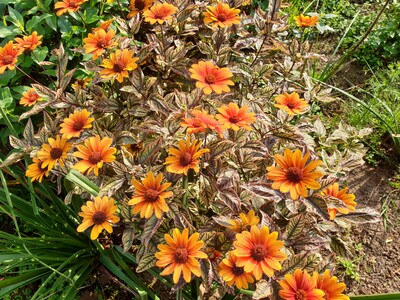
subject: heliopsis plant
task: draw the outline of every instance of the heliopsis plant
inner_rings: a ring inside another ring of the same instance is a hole
[[[102,168],[104,163],[109,163],[114,161],[115,159],[114,153],[116,152],[116,148],[110,147],[112,143],[112,139],[107,137],[101,138],[97,135],[98,136],[88,138],[84,143],[84,145],[77,145],[77,151],[73,153],[74,156],[81,159],[72,167],[80,172],[90,174],[92,171],[97,177],[99,174],[99,169]]]
[[[39,96],[34,88],[30,88],[29,90],[23,93],[19,103],[24,106],[32,106],[34,105],[39,101],[43,99]]]
[[[155,0],[130,0],[129,9],[130,11],[128,15],[127,14],[127,18],[131,18],[135,16],[139,13],[146,11],[153,5],[154,1]]]
[[[323,274],[319,275],[315,271],[314,276],[317,277],[316,288],[321,290],[325,293],[324,298],[326,300],[349,300],[350,298],[342,293],[345,290],[346,286],[343,282],[338,282],[338,280],[336,276],[331,276],[330,272],[329,270],[325,270]]]
[[[174,14],[175,14],[178,9],[177,7],[169,3],[157,3],[144,12],[143,15],[145,19],[145,21],[150,23],[152,25],[156,23],[161,24],[162,24],[167,21],[172,19],[173,15]]]
[[[236,263],[238,259],[232,252],[228,252],[227,257],[223,259],[219,266],[219,274],[228,285],[231,286],[234,284],[239,289],[249,289],[249,283],[255,282],[252,276],[252,272],[245,272],[243,266],[239,267]]]
[[[131,181],[135,188],[135,193],[131,200],[127,203],[130,205],[133,205],[132,212],[133,214],[140,213],[140,218],[149,218],[153,215],[160,219],[163,213],[169,211],[169,208],[165,200],[165,199],[173,196],[173,192],[165,190],[172,184],[168,182],[162,183],[163,176],[160,172],[155,178],[153,172],[149,172],[146,177],[140,182],[134,179]]]
[[[99,72],[103,78],[108,79],[115,78],[118,82],[122,83],[124,78],[126,78],[129,76],[129,72],[135,70],[137,67],[136,60],[137,62],[138,58],[134,57],[133,51],[126,49],[121,50],[116,50],[116,52],[111,54],[109,59],[103,59],[101,66],[105,68]]]
[[[306,101],[302,98],[300,98],[299,94],[295,92],[293,92],[290,94],[287,93],[281,94],[275,97],[276,104],[274,104],[274,106],[285,111],[290,115],[294,115],[302,113],[306,111],[308,107],[308,102]]]
[[[40,183],[41,183],[44,176],[47,177],[49,174],[50,168],[49,170],[48,166],[44,167],[42,165],[43,163],[39,158],[35,157],[32,159],[33,163],[29,165],[25,175],[30,178],[32,182],[36,180]]]
[[[347,192],[348,188],[345,188],[341,190],[339,190],[339,185],[336,181],[335,183],[329,186],[323,191],[320,193],[323,195],[329,196],[339,200],[340,201],[345,205],[341,207],[328,207],[328,210],[331,221],[332,220],[336,217],[337,212],[341,213],[342,214],[347,214],[350,212],[354,212],[356,207],[355,196],[354,194],[348,194]]]
[[[199,61],[198,64],[193,64],[189,70],[191,74],[191,78],[196,79],[196,87],[202,89],[207,96],[213,92],[220,94],[223,92],[229,92],[230,90],[229,86],[234,84],[232,80],[230,80],[233,75],[229,70],[229,68],[220,68],[216,66],[210,61]]]
[[[298,16],[296,16],[294,17],[295,23],[296,21],[297,26],[302,27],[311,27],[317,25],[319,20],[318,16],[306,16],[302,14]]]
[[[254,113],[248,113],[248,106],[244,106],[240,108],[236,103],[231,102],[227,105],[218,108],[218,112],[221,114],[217,114],[216,117],[218,119],[225,129],[231,129],[237,132],[241,128],[248,130],[253,129],[249,126],[256,121]]]
[[[26,51],[32,51],[42,44],[42,42],[41,40],[43,36],[38,34],[35,30],[31,35],[25,36],[24,36],[21,38],[15,38],[15,41],[18,45],[20,47]]]
[[[47,144],[43,144],[41,149],[38,152],[38,157],[41,161],[41,168],[47,167],[48,171],[52,169],[58,164],[62,167],[64,166],[64,161],[67,157],[68,153],[72,146],[66,139],[61,137],[57,134],[56,139],[50,137]]]
[[[189,137],[187,140],[180,140],[178,143],[178,148],[172,147],[168,149],[169,156],[166,158],[165,163],[167,166],[166,170],[169,172],[179,174],[183,174],[187,175],[189,170],[192,169],[197,173],[199,172],[199,165],[200,161],[199,158],[205,153],[209,152],[208,148],[199,149],[201,145],[201,141],[195,140],[191,141]]]
[[[118,45],[117,43],[112,41],[115,35],[115,31],[113,30],[106,31],[100,28],[93,33],[89,33],[88,37],[84,39],[83,38],[85,53],[89,54],[93,54],[93,58],[94,60],[98,58],[99,56],[103,54],[104,50],[108,49],[112,49]]]
[[[273,189],[278,189],[283,193],[290,192],[290,195],[293,200],[297,200],[300,196],[307,197],[307,188],[314,190],[319,189],[321,185],[315,180],[323,176],[322,172],[315,170],[318,166],[322,164],[322,161],[318,160],[313,161],[309,159],[311,153],[307,152],[304,157],[299,149],[292,151],[289,149],[285,149],[283,156],[279,154],[274,154],[274,159],[278,166],[278,167],[271,166],[267,168],[268,173],[267,177],[273,181],[272,186]]]
[[[60,16],[66,13],[69,13],[78,11],[83,3],[87,1],[88,0],[64,0],[55,3],[54,7],[57,11],[55,15]]]
[[[220,28],[230,27],[235,24],[240,24],[241,18],[239,15],[240,11],[239,9],[231,8],[228,4],[224,4],[218,1],[217,6],[207,6],[207,10],[204,14],[204,23],[208,24],[211,23],[212,27],[222,27]]]
[[[232,219],[228,222],[232,225],[227,227],[234,231],[239,233],[243,231],[244,230],[248,230],[254,225],[258,225],[260,221],[259,217],[255,215],[255,211],[254,210],[250,210],[247,214],[243,213],[240,213],[239,218],[240,219]]]
[[[91,113],[86,109],[78,110],[73,113],[69,115],[69,117],[64,119],[62,125],[61,123],[61,128],[60,132],[63,136],[63,138],[69,139],[79,137],[84,130],[92,127],[91,123],[94,121],[94,118],[90,117]]]
[[[81,207],[81,212],[79,212],[79,216],[83,217],[82,223],[77,227],[77,231],[80,232],[86,231],[85,230],[93,225],[91,232],[90,237],[93,240],[97,239],[100,233],[105,229],[108,233],[112,233],[113,231],[111,224],[119,222],[120,218],[115,214],[118,208],[114,203],[114,199],[104,196],[102,197],[95,197],[93,201],[87,201],[86,204]]]
[[[303,271],[300,269],[296,269],[293,274],[285,274],[284,279],[279,282],[281,289],[279,292],[279,295],[282,299],[287,300],[308,299],[313,300],[318,300],[331,299],[329,298],[324,298],[325,294],[323,290],[316,288],[318,274],[314,274],[313,276],[310,276],[307,271]]]
[[[0,74],[3,74],[6,70],[7,69],[11,70],[15,69],[16,65],[15,65],[18,60],[18,56],[20,56],[24,50],[24,49],[18,46],[19,45],[14,45],[12,41],[9,41],[4,47],[0,47]]]
[[[200,264],[198,259],[206,259],[209,257],[201,250],[205,242],[199,240],[199,233],[195,233],[189,236],[189,231],[186,227],[181,233],[178,228],[174,228],[172,237],[169,233],[164,235],[166,244],[161,244],[157,245],[159,252],[155,253],[155,257],[157,258],[156,265],[157,266],[165,269],[159,274],[163,276],[169,275],[173,273],[173,282],[177,284],[182,275],[185,282],[190,282],[192,279],[192,274],[200,278],[201,274]]]

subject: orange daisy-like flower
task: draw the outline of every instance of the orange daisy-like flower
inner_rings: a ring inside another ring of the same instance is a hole
[[[155,5],[154,5],[149,9],[144,12],[143,15],[145,17],[145,21],[150,23],[152,25],[156,23],[162,24],[166,21],[172,19],[172,15],[176,13],[177,9],[177,7],[171,4],[167,3],[159,3]]]
[[[43,144],[41,150],[38,151],[38,158],[42,161],[41,168],[47,167],[49,171],[58,163],[62,167],[65,165],[63,160],[67,158],[67,152],[71,149],[72,145],[68,143],[66,139],[62,138],[57,134],[55,141],[52,137],[48,139],[48,144]]]
[[[235,85],[230,79],[233,75],[229,70],[229,68],[220,68],[216,66],[210,61],[201,61],[197,64],[193,64],[189,70],[191,73],[191,78],[197,80],[196,87],[202,89],[206,95],[211,94],[212,91],[220,95],[222,92],[229,92],[230,90],[229,85]]]
[[[94,34],[90,33],[89,34],[87,38],[83,39],[84,43],[84,45],[85,53],[89,54],[93,54],[93,58],[94,60],[98,58],[106,49],[110,49],[116,46],[117,44],[116,42],[112,42],[112,38],[113,39],[115,35],[115,31],[110,29],[107,33],[104,29],[99,29],[94,32]]]
[[[83,3],[87,1],[88,0],[65,0],[55,3],[55,9],[57,9],[56,15],[59,16],[66,13],[70,12],[74,12],[78,10]]]
[[[78,226],[77,231],[80,232],[86,231],[85,230],[93,225],[91,232],[90,237],[93,240],[97,239],[97,238],[104,228],[108,233],[112,233],[112,227],[110,223],[115,223],[119,222],[120,218],[115,214],[118,207],[114,203],[114,199],[105,196],[103,197],[95,197],[94,201],[87,201],[86,204],[81,207],[82,212],[77,213],[83,218],[82,223]]]
[[[290,195],[293,200],[297,200],[300,196],[307,197],[307,192],[306,188],[313,189],[320,189],[320,184],[315,180],[324,175],[320,172],[315,170],[318,166],[322,164],[321,160],[312,161],[308,162],[310,154],[308,151],[303,158],[301,151],[297,149],[297,150],[293,152],[289,149],[285,149],[283,156],[279,154],[274,155],[274,159],[278,166],[276,167],[271,166],[267,168],[268,172],[267,177],[274,181],[272,185],[272,189],[278,189],[283,193],[290,192]]]
[[[84,109],[80,111],[74,111],[74,113],[69,115],[69,117],[64,119],[63,123],[61,124],[61,128],[60,133],[63,134],[63,138],[69,139],[75,137],[79,137],[83,130],[92,127],[91,123],[94,121],[94,118],[89,117],[91,113],[85,109]]]
[[[285,242],[278,240],[277,241],[278,235],[277,231],[270,233],[268,226],[264,226],[260,230],[256,225],[252,225],[250,231],[244,231],[236,235],[236,240],[232,245],[236,248],[232,253],[238,257],[236,265],[240,267],[244,267],[244,271],[248,273],[252,272],[256,280],[262,279],[261,278],[264,273],[269,277],[273,276],[275,270],[281,270],[282,267],[279,261],[283,261],[287,259],[286,254],[280,251]]]
[[[353,194],[347,194],[348,187],[341,190],[339,190],[339,186],[338,183],[333,183],[335,184],[331,185],[324,190],[321,194],[323,195],[327,195],[338,199],[342,201],[346,206],[347,207],[328,208],[329,216],[330,216],[330,220],[333,220],[336,216],[337,212],[341,213],[342,214],[347,214],[350,212],[354,212],[356,204],[355,199],[355,195]]]
[[[315,272],[313,275],[317,277],[316,288],[321,290],[325,293],[324,298],[324,299],[329,300],[349,300],[350,298],[346,295],[342,294],[346,287],[347,286],[343,283],[338,282],[338,280],[336,276],[331,277],[330,272],[329,270],[325,270],[324,274],[320,275]]]
[[[18,56],[21,55],[24,50],[24,49],[19,47],[16,45],[14,45],[12,41],[9,41],[4,47],[0,47],[0,74],[3,74],[7,68],[11,70],[15,69],[15,64],[18,60]]]
[[[133,51],[125,49],[123,50],[118,50],[114,53],[110,54],[110,59],[103,59],[101,66],[105,68],[99,73],[105,78],[110,78],[115,77],[118,82],[122,83],[123,79],[129,76],[128,72],[133,70],[137,68],[136,62],[139,58],[133,57]]]
[[[228,257],[222,260],[218,267],[219,267],[219,274],[223,279],[223,280],[227,282],[228,286],[235,284],[238,289],[248,289],[248,283],[253,283],[254,281],[253,277],[251,272],[245,272],[244,267],[240,267],[236,264],[238,259],[232,252],[228,252]]]
[[[163,178],[163,174],[159,174],[155,179],[153,172],[149,172],[146,177],[140,182],[133,179],[132,182],[136,190],[135,194],[132,199],[127,203],[134,206],[132,210],[133,215],[140,212],[140,218],[150,218],[154,213],[158,219],[162,218],[162,212],[168,212],[169,208],[166,203],[165,199],[170,197],[174,194],[170,191],[164,191],[172,184],[168,182],[161,184]]]
[[[222,131],[222,127],[220,123],[211,115],[209,115],[207,111],[201,110],[203,111],[197,110],[192,110],[191,113],[194,117],[195,118],[183,118],[184,122],[180,123],[180,125],[187,128],[186,132],[189,134],[197,133],[200,132],[204,132],[206,128],[207,129],[215,130],[219,135],[221,137],[223,136]]]
[[[255,114],[247,112],[249,106],[244,106],[241,108],[235,103],[232,102],[227,105],[218,108],[219,114],[216,115],[216,117],[222,124],[226,129],[232,129],[237,132],[241,128],[248,130],[253,129],[249,125],[256,121]]]
[[[157,259],[156,266],[165,268],[159,275],[165,276],[173,273],[173,282],[177,284],[182,273],[185,281],[190,282],[192,273],[196,276],[201,277],[201,271],[199,261],[195,258],[200,258],[207,259],[207,254],[199,250],[204,246],[204,242],[199,240],[199,233],[194,233],[189,238],[188,234],[189,232],[187,228],[183,229],[181,234],[178,228],[173,229],[173,236],[166,234],[164,236],[167,245],[161,244],[156,247],[161,251],[154,254]]]
[[[116,148],[110,147],[112,143],[112,139],[107,137],[100,140],[100,136],[96,136],[85,140],[84,145],[78,145],[77,147],[78,151],[74,152],[73,155],[78,158],[82,159],[72,167],[82,173],[86,173],[86,170],[89,175],[93,171],[96,176],[98,175],[99,168],[103,167],[103,163],[108,163],[114,161],[115,159],[114,153],[116,152]]]
[[[198,164],[200,162],[198,158],[203,154],[210,151],[207,148],[199,150],[201,143],[200,141],[194,140],[192,144],[189,137],[188,141],[180,140],[178,143],[178,149],[174,148],[169,148],[168,152],[172,156],[167,157],[164,164],[168,165],[166,170],[169,172],[179,174],[183,174],[187,175],[189,169],[193,169],[196,173],[199,172],[199,168]]]
[[[324,300],[324,292],[321,290],[316,288],[317,276],[310,276],[307,271],[303,271],[299,269],[295,269],[294,274],[286,274],[284,279],[279,282],[281,289],[279,292],[280,297],[285,300],[297,300],[301,299],[308,300]]]
[[[304,16],[302,13],[301,15],[294,17],[294,19],[296,22],[297,26],[302,27],[311,27],[316,25],[317,24],[319,20],[318,16]]]
[[[32,88],[27,91],[28,92],[23,93],[19,103],[24,106],[31,106],[35,105],[38,101],[42,100],[42,98],[36,92],[34,88]]]
[[[31,51],[35,50],[38,46],[42,44],[41,40],[43,36],[42,35],[38,36],[36,31],[34,31],[31,35],[27,36],[25,36],[22,38],[15,38],[15,40],[19,46],[20,47],[24,49],[24,51]]]
[[[26,176],[31,178],[31,182],[35,181],[36,180],[40,182],[42,182],[43,176],[47,177],[49,175],[49,171],[50,171],[48,167],[43,167],[42,164],[43,163],[39,158],[35,157],[33,159],[33,163],[29,165],[27,170],[25,174]]]
[[[308,106],[308,102],[306,101],[302,98],[300,98],[298,93],[294,92],[290,94],[287,93],[281,94],[275,97],[276,104],[274,106],[285,111],[290,115],[300,114],[306,110],[307,110]]]
[[[254,210],[250,210],[247,214],[243,213],[240,213],[239,218],[240,216],[240,219],[230,220],[229,223],[233,226],[228,226],[228,228],[234,231],[239,233],[243,231],[244,230],[248,230],[253,225],[257,225],[260,221],[260,217],[256,216]]]
[[[75,91],[83,89],[87,87],[88,85],[92,80],[92,78],[86,78],[82,79],[78,79],[71,85],[74,90]]]
[[[131,18],[137,15],[138,13],[146,11],[153,5],[154,1],[155,0],[130,0],[130,4],[129,6],[130,12],[127,17],[127,18]],[[155,23],[150,23],[152,24],[156,23],[154,22]]]
[[[240,13],[240,10],[229,7],[229,5],[218,2],[216,7],[212,6],[207,6],[207,11],[203,13],[205,17],[204,20],[204,24],[212,23],[212,27],[218,27],[218,26],[223,28],[232,26],[234,24],[240,24],[241,18],[238,14]]]

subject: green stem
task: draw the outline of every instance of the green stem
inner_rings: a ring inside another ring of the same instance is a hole
[[[182,300],[183,299],[182,296],[182,290],[183,289],[179,288],[176,293],[176,300]]]
[[[355,300],[396,300],[400,299],[400,293],[389,293],[385,294],[380,294],[366,295],[362,295],[350,296],[350,299]]]
[[[183,175],[183,188],[185,192],[183,198],[183,205],[186,209],[188,206],[188,175]]]
[[[246,295],[253,296],[254,292],[255,291],[241,289],[240,288],[239,293]]]

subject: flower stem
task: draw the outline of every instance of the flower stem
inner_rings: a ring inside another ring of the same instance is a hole
[[[188,175],[183,175],[183,188],[185,192],[183,198],[183,205],[186,209],[188,206]]]
[[[182,290],[180,287],[176,292],[176,300],[182,300],[183,299],[182,294]]]

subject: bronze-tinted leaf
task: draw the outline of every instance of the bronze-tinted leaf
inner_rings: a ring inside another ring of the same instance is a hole
[[[345,244],[343,240],[338,237],[334,236],[331,236],[329,245],[332,251],[333,251],[338,255],[344,257],[351,257],[351,254],[349,250],[347,245]]]
[[[218,191],[217,196],[231,211],[235,214],[239,213],[240,209],[240,205],[241,201],[239,197],[236,192],[232,189],[228,189],[230,190],[225,190],[222,192]]]
[[[315,194],[305,199],[304,203],[306,204],[308,210],[320,216],[321,218],[325,220],[329,220],[328,207],[326,202],[323,197],[317,194]]]
[[[273,288],[271,282],[268,282],[264,279],[262,279],[256,283],[256,289],[254,292],[252,299],[256,299],[256,300],[270,297],[273,293]]]
[[[157,218],[153,215],[152,217],[147,220],[144,226],[144,228],[141,234],[139,239],[142,243],[143,245],[147,245],[161,224],[163,219],[159,219]]]
[[[228,140],[222,140],[224,141],[218,141],[207,144],[207,148],[211,150],[210,151],[209,155],[205,156],[205,159],[209,160],[213,160],[214,159],[220,155],[224,154],[227,151],[233,148],[234,147],[234,143]]]
[[[122,235],[122,241],[124,252],[126,252],[130,250],[132,246],[133,242],[135,238],[135,229],[131,226],[129,226],[125,228]]]
[[[143,149],[139,154],[138,160],[140,164],[150,163],[149,162],[153,159],[159,155],[159,150],[161,146],[162,142],[162,137],[159,137],[153,141],[148,144],[144,145]]]
[[[304,215],[300,215],[291,219],[290,220],[286,228],[286,238],[287,240],[296,239],[302,232],[304,228],[305,224],[305,219]]]
[[[27,143],[22,140],[19,139],[12,135],[10,135],[9,138],[10,145],[14,148],[19,149],[23,149],[27,147],[28,146]]]
[[[291,256],[286,260],[282,263],[282,268],[280,271],[281,274],[291,273],[292,272],[296,269],[302,269],[306,262],[309,254],[306,252],[304,252],[299,254]]]
[[[147,253],[142,256],[138,262],[138,265],[136,269],[136,272],[139,273],[149,269],[155,266],[156,260],[157,260],[153,253]]]
[[[311,273],[311,272],[315,271],[318,265],[321,261],[321,255],[319,253],[308,255],[305,262],[303,266],[303,270],[304,269]]]
[[[23,159],[26,154],[26,152],[22,151],[15,151],[11,153],[0,165],[1,168],[6,167],[15,163],[22,159]]]
[[[381,218],[380,214],[376,211],[370,208],[359,208],[354,212],[348,213],[350,214],[341,215],[337,215],[336,218],[340,220],[348,221],[349,222],[358,224],[369,223],[373,223],[380,222]]]

